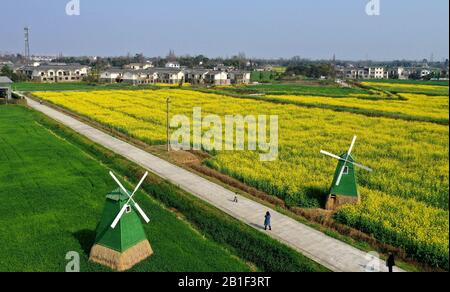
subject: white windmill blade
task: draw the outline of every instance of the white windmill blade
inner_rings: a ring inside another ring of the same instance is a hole
[[[134,191],[131,196],[132,197],[133,197],[140,187],[148,175],[148,172],[146,172],[136,187]]]
[[[336,155],[326,151],[322,150],[320,151],[322,155],[323,154],[339,160],[344,161],[344,159]]]
[[[350,147],[348,152],[348,156],[352,155],[351,154],[357,139],[357,136],[354,136]]]
[[[359,164],[355,162],[349,162],[356,166],[370,172],[373,172],[373,169],[370,168],[363,165]]]
[[[128,205],[128,204],[129,203],[125,204],[116,217],[111,225],[111,228],[114,229],[115,229],[115,228],[123,215],[125,212]]]
[[[130,200],[132,200],[135,207],[140,214],[143,218],[146,223],[150,223],[148,222],[150,221],[148,217],[139,205],[135,202],[133,198],[136,193],[148,175],[148,172],[146,172],[136,187],[134,191],[130,197]]]
[[[150,221],[150,220],[141,208],[135,201],[134,204],[135,207],[143,218],[146,223],[149,223]]]
[[[336,183],[336,186],[339,186],[343,176],[346,165],[346,162],[345,162],[342,168],[339,176]]]
[[[126,194],[129,196],[129,193],[128,192],[118,179],[116,177],[112,171],[110,171],[110,174],[111,176],[116,182],[119,186],[125,193]]]

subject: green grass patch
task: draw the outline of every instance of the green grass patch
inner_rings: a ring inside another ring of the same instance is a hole
[[[0,271],[64,271],[66,262],[65,255],[69,250],[81,253],[81,271],[103,271],[108,270],[98,265],[88,263],[88,255],[95,236],[95,230],[101,216],[106,194],[117,186],[108,176],[108,168],[78,148],[54,134],[41,124],[40,116],[32,111],[20,106],[1,106],[0,111],[0,177],[1,187],[0,196],[3,202],[0,207],[2,243]],[[249,265],[213,241],[205,239],[185,222],[177,219],[176,215],[168,211],[153,199],[140,193],[138,199],[144,209],[152,217],[152,222],[144,227],[155,253],[150,259],[135,267],[132,271],[250,271]]]

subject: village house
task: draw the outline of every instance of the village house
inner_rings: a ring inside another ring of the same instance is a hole
[[[46,83],[69,82],[77,82],[82,81],[84,77],[87,77],[91,67],[78,64],[52,63],[42,65],[34,66],[24,66],[17,70],[19,72],[23,74],[33,81]]]
[[[231,82],[231,84],[241,85],[242,84],[250,84],[251,78],[251,74],[250,72],[238,71],[233,71],[229,72],[229,78]]]
[[[219,71],[210,71],[206,74],[205,78],[205,82],[208,84],[217,85],[230,85],[231,83],[231,81],[227,72]]]
[[[169,62],[165,64],[165,68],[180,69],[181,67],[179,63],[175,62]]]
[[[382,67],[367,67],[365,68],[356,68],[344,69],[343,72],[344,77],[348,79],[357,79],[361,80],[368,79],[388,79],[389,77],[389,71]]]
[[[397,67],[399,68],[394,68],[389,71],[389,77],[393,79],[406,80],[410,77],[409,76],[412,72],[409,70],[402,67]]]
[[[13,83],[8,77],[0,76],[0,98],[4,98],[7,100],[11,99],[12,93],[12,92],[11,88]]]
[[[145,70],[154,67],[152,63],[150,62],[146,62],[148,63],[134,63],[128,64],[123,66],[123,69],[140,70]]]
[[[155,70],[158,76],[157,81],[157,83],[172,84],[177,84],[185,81],[185,74],[183,70],[174,68],[157,68]]]
[[[185,75],[185,80],[187,83],[196,84],[204,84],[206,79],[206,74],[207,76],[208,70],[206,69],[188,69],[184,71]]]
[[[370,79],[388,79],[388,72],[382,67],[371,67],[367,69],[369,70],[368,77]]]
[[[431,70],[427,69],[421,69],[419,72],[421,78],[423,78],[429,76],[432,72]]]
[[[123,80],[123,76],[126,71],[121,69],[109,69],[102,72],[101,71],[100,78],[100,82],[111,83],[121,83]]]
[[[126,71],[123,75],[123,82],[128,84],[137,85],[153,84],[158,82],[158,74],[155,70],[149,69],[145,69],[147,70],[142,70]]]

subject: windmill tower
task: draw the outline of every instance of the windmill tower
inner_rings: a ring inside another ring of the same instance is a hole
[[[329,196],[327,201],[326,208],[328,210],[334,210],[340,206],[351,203],[360,203],[360,196],[357,185],[356,168],[360,168],[370,172],[374,171],[367,167],[357,163],[355,161],[351,155],[353,149],[357,138],[355,135],[349,149],[345,154],[338,156],[327,151],[321,150],[322,154],[329,156],[338,160],[338,164],[335,173]]]
[[[124,271],[129,269],[152,255],[153,251],[147,238],[140,219],[137,213],[139,213],[146,223],[150,221],[139,205],[132,199],[149,173],[146,173],[136,187],[133,193],[128,192],[112,172],[109,173],[120,187],[107,195],[104,209],[102,217],[97,229],[97,233],[94,246],[92,247],[90,255],[90,261],[106,266],[114,270],[120,271]]]

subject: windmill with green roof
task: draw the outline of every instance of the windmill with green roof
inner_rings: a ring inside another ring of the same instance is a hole
[[[102,217],[97,229],[95,244],[91,250],[90,261],[104,265],[112,269],[120,271],[128,270],[138,263],[151,256],[153,252],[142,225],[141,220],[138,215],[138,212],[147,224],[150,220],[142,209],[134,200],[134,196],[149,173],[145,174],[135,189],[131,194],[120,182],[111,171],[110,174],[120,187],[107,195]]]
[[[360,203],[360,196],[357,184],[356,167],[372,172],[373,170],[363,165],[356,163],[351,154],[357,139],[355,135],[349,149],[345,154],[338,156],[327,151],[321,150],[322,154],[329,156],[338,160],[338,165],[336,169],[328,200],[327,199],[326,210],[333,210],[342,205],[352,203]]]

